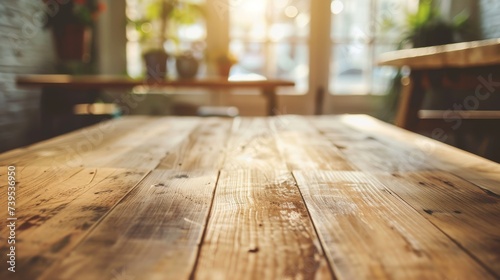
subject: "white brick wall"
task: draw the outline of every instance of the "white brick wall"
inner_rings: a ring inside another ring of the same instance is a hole
[[[21,0],[1,0],[0,5],[0,152],[28,144],[39,140],[40,131],[39,118],[39,106],[40,90],[16,88],[15,77],[20,74],[47,73],[52,71],[55,60],[52,45],[51,33],[41,27],[37,20],[43,11],[40,6],[43,1]]]

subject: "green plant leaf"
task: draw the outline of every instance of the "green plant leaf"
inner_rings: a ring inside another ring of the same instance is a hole
[[[461,12],[452,19],[453,25],[456,28],[460,30],[461,29],[466,25],[470,17],[469,12],[465,10],[464,10]]]

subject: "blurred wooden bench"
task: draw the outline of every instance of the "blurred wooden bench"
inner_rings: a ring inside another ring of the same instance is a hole
[[[83,104],[83,112],[86,108],[93,109],[88,107],[88,103],[93,103],[101,90],[108,89],[123,90],[123,94],[127,94],[131,88],[141,87],[147,91],[153,89],[158,92],[166,88],[199,88],[211,90],[224,89],[252,88],[260,90],[262,95],[267,101],[267,115],[274,115],[277,110],[277,98],[276,91],[277,87],[284,87],[295,86],[293,81],[273,79],[253,80],[230,80],[217,77],[212,78],[167,80],[157,79],[146,80],[129,78],[125,76],[85,75],[80,76],[64,75],[23,75],[16,78],[17,85],[21,87],[42,87],[41,108],[41,116],[43,128],[43,138],[49,138],[91,124],[87,123],[83,124],[74,113],[77,108],[81,113],[82,106],[77,106]],[[208,115],[213,115],[218,112],[212,112]]]
[[[273,79],[259,80],[230,80],[219,78],[193,79],[165,80],[152,80],[152,81],[128,78],[124,76],[109,76],[97,75],[81,76],[59,75],[27,75],[17,77],[17,86],[41,87],[47,89],[63,89],[70,90],[93,89],[128,89],[138,86],[157,87],[192,88],[221,89],[248,88],[255,88],[260,89],[263,96],[267,99],[268,103],[267,111],[268,115],[275,115],[276,105],[277,107],[276,88],[280,87],[295,86],[293,81]]]

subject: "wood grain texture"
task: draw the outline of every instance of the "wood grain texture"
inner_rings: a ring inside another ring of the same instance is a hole
[[[468,168],[465,173],[450,168],[451,164],[445,164],[438,162],[449,158],[444,156],[438,159],[432,156],[433,152],[442,153],[448,146],[442,144],[423,137],[412,138],[413,143],[408,143],[407,139],[396,138],[400,133],[383,134],[384,130],[377,126],[378,122],[371,119],[351,116],[346,123],[342,123],[336,128],[322,127],[327,131],[332,131],[328,135],[331,141],[343,146],[342,150],[346,158],[355,166],[365,172],[385,172],[380,181],[436,225],[456,242],[481,262],[486,267],[496,275],[500,275],[498,266],[500,255],[499,241],[500,231],[496,225],[499,219],[500,213],[497,195],[455,176],[470,178]],[[443,172],[436,170],[435,166],[441,166],[445,170],[455,171],[456,176]],[[486,160],[480,159],[475,162],[482,161],[484,166],[495,165]],[[498,186],[499,181],[491,181],[491,186]],[[476,157],[460,151],[466,157]],[[389,133],[392,127],[385,127]],[[460,160],[455,166],[464,163]],[[347,125],[342,130],[338,128]],[[450,155],[457,155],[450,151]],[[482,173],[490,171],[484,169]]]
[[[0,163],[4,165],[13,164],[21,166],[37,165],[42,166],[51,166],[64,164],[67,161],[72,162],[74,155],[78,153],[82,154],[91,150],[89,147],[82,147],[89,142],[98,144],[97,146],[104,146],[113,140],[113,137],[123,137],[129,132],[154,120],[151,118],[140,116],[133,117],[122,118],[98,124],[79,130],[53,138],[25,147],[18,148],[4,153],[0,155]],[[80,148],[70,147],[81,142]],[[89,141],[96,139],[100,141]]]
[[[194,118],[181,118],[177,119],[142,117],[132,117],[102,123],[67,134],[45,142],[24,148],[18,149],[2,155],[0,163],[5,164],[14,164],[32,166],[50,166],[54,168],[77,167],[97,167],[130,168],[138,170],[149,170],[155,168],[165,156],[168,151],[180,143],[200,121]]]
[[[493,276],[430,222],[368,174],[360,172],[338,171],[296,171],[294,174],[326,253],[338,279],[496,279]]]
[[[360,128],[354,128],[338,120],[332,120],[332,118],[324,117],[315,119],[311,122],[323,135],[329,141],[340,150],[343,156],[355,169],[366,171],[401,172],[423,170],[431,170],[432,168],[425,162],[421,160],[420,154],[412,154],[411,151],[396,148],[385,141],[380,141],[377,135],[368,134]]]
[[[277,146],[283,159],[286,163],[289,170],[352,170],[352,168],[341,154],[338,148],[329,141],[304,117],[284,115],[268,119],[270,122],[270,129],[277,140]]]
[[[176,146],[173,146],[159,164],[157,169],[194,170],[201,169],[219,170],[224,161],[227,142],[230,134],[233,120],[228,118],[204,118],[198,124],[183,140],[178,142]],[[169,135],[175,136],[177,134],[171,130]]]
[[[120,279],[117,275],[134,279],[187,279],[192,271],[207,218],[217,177],[217,172],[184,172],[161,170],[156,170],[151,173],[126,197],[114,209],[67,257],[47,272],[41,279],[115,279]]]
[[[500,165],[363,116],[326,116],[318,117],[280,116],[263,118],[233,118],[127,117],[109,122],[108,130],[95,126],[0,155],[0,164],[16,164],[18,169],[19,271],[15,279],[128,279],[354,279],[498,279],[500,258],[499,204]],[[6,204],[6,166],[0,168],[0,204]],[[89,149],[76,148],[83,140],[95,144]],[[0,279],[9,279],[6,270],[1,270]],[[76,155],[81,161],[68,167],[68,159],[77,162]],[[5,237],[8,228],[2,227],[0,235]],[[6,244],[0,244],[1,252],[7,251]]]
[[[388,147],[392,147],[406,153],[405,156],[411,164],[418,165],[420,169],[428,169],[433,170],[437,168],[449,172],[475,184],[482,189],[500,195],[500,165],[478,156],[429,138],[392,126],[370,117],[361,115],[340,116],[340,122],[346,124],[358,131],[362,131],[366,136],[384,142]]]
[[[268,172],[264,173],[259,170],[234,170],[228,171],[222,170],[220,176],[206,233],[195,273],[195,279],[330,279],[331,275],[306,209],[291,173],[275,171],[274,175]]]
[[[15,279],[36,279],[47,267],[60,261],[66,253],[72,250],[89,230],[123,197],[144,177],[144,172],[120,169],[91,169],[79,168],[54,171],[49,167],[16,167],[16,215],[17,219],[16,236],[16,250],[17,254]],[[0,269],[0,279],[11,279],[12,273],[4,269]],[[0,167],[0,181],[5,183],[7,167]],[[6,241],[1,248],[2,253],[1,257],[2,263],[6,264]],[[6,191],[1,190],[0,199],[2,205],[7,205]],[[0,230],[0,236],[8,236],[8,228],[3,226]],[[6,212],[2,211],[1,216],[5,222]]]
[[[445,172],[433,171],[425,172],[409,172],[401,175],[393,174],[377,174],[376,177],[380,182],[426,218],[458,244],[477,259],[500,279],[500,197],[483,191],[476,186],[460,178]]]
[[[276,135],[270,129],[270,124],[266,118],[258,117],[253,118],[236,118],[232,127],[231,136],[228,142],[225,160],[223,166],[223,170],[230,170],[249,169],[258,170],[264,173],[267,172],[274,173],[274,170],[286,170],[287,166],[280,153],[276,141]]]

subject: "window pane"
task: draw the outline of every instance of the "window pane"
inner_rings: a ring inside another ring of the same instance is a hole
[[[335,45],[332,50],[333,57],[330,68],[331,69],[330,78],[330,92],[337,94],[365,94],[369,93],[370,78],[371,56],[368,48],[366,45],[359,43]]]
[[[138,77],[144,73],[144,68],[142,54],[149,50],[163,47],[166,52],[173,56],[189,50],[199,57],[201,57],[205,46],[202,42],[206,40],[206,31],[205,20],[199,8],[206,0],[179,0],[172,13],[169,14],[166,32],[165,33],[166,37],[164,43],[161,36],[162,24],[159,1],[155,0],[127,0],[126,15],[128,19],[128,23],[126,29],[127,41],[127,66],[128,74],[133,77]],[[173,74],[176,71],[169,68],[169,73]]]
[[[267,22],[266,17],[267,0],[253,0],[251,1],[238,1],[236,5],[231,6],[230,13],[230,37],[235,38],[248,39],[258,41],[263,41],[266,37]]]
[[[368,41],[371,35],[372,35],[370,31],[370,25],[372,13],[371,12],[371,0],[335,0],[331,2],[332,21],[331,34],[332,39],[337,40],[349,40]]]
[[[233,40],[230,44],[230,50],[238,59],[238,63],[232,67],[231,71],[231,75],[238,74],[248,74],[252,73],[261,75],[266,76],[266,50],[265,43],[257,43],[253,42],[249,43],[241,40]]]
[[[307,91],[308,85],[308,76],[309,72],[308,61],[308,48],[307,44],[293,44],[282,43],[273,45],[273,55],[276,59],[275,66],[272,73],[278,78],[294,80],[296,83],[296,90],[303,92]]]
[[[407,13],[415,11],[418,6],[418,0],[331,0],[332,20],[331,36],[333,46],[330,64],[330,94],[385,94],[388,82],[396,71],[390,68],[375,67],[377,58],[381,53],[396,49],[398,42],[401,38]]]
[[[389,40],[393,42],[398,42],[401,38],[401,34],[403,30],[408,13],[415,11],[418,7],[418,0],[409,0],[405,1],[397,0],[377,0],[377,15],[375,21],[375,29],[377,37],[386,41]]]
[[[398,46],[395,45],[376,45],[375,47],[374,66],[372,76],[372,94],[385,94],[391,81],[395,75],[397,71],[394,67],[382,66],[376,66],[376,61],[380,54],[393,50]]]
[[[310,0],[254,0],[252,1],[238,1],[238,5],[232,6],[230,10],[230,50],[240,61],[231,69],[231,75],[255,73],[270,78],[290,79],[296,82],[295,93],[306,93],[308,86],[308,46],[307,42],[309,34],[310,18]]]

